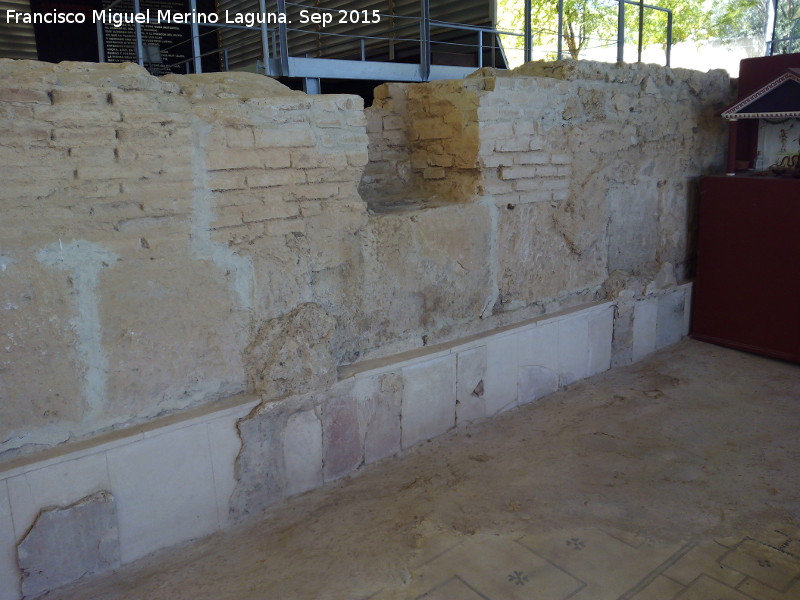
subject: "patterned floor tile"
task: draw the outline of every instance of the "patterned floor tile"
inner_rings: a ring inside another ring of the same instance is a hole
[[[731,550],[712,540],[699,543],[677,563],[665,571],[664,575],[684,585],[689,585],[701,575],[705,574],[734,588],[745,579],[745,574],[728,565],[724,565],[719,562]]]
[[[457,583],[447,583],[457,580],[482,597],[492,600],[560,600],[569,598],[585,586],[583,582],[527,549],[512,538],[506,537],[478,535],[473,537],[423,566],[414,575],[413,590],[420,589],[419,598],[450,598],[450,596],[437,596],[444,585],[453,585],[460,590]]]
[[[569,532],[559,532],[545,536],[527,536],[519,541],[525,546],[577,578],[587,582],[587,588],[577,593],[574,600],[615,600],[621,597],[630,597],[649,582],[648,577],[655,578],[653,572],[681,548],[681,544],[640,544],[636,547],[601,530],[581,530]]]
[[[675,600],[754,600],[748,596],[725,584],[706,575],[701,575],[682,593],[675,597]]]
[[[454,577],[446,582],[418,598],[418,600],[487,600],[486,597],[476,591],[458,577]]]
[[[633,600],[671,600],[686,588],[677,582],[666,577],[660,575],[655,578],[643,589],[630,598]]]
[[[719,564],[729,567],[747,575],[768,587],[781,592],[785,591],[794,580],[800,572],[800,561],[791,556],[772,547],[753,540],[746,540],[723,557]]]
[[[779,592],[765,585],[754,579],[749,579],[737,588],[741,591],[756,600],[798,600],[800,597],[800,579],[796,579],[785,592]]]

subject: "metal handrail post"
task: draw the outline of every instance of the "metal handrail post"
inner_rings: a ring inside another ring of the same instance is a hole
[[[430,0],[421,0],[422,20],[420,25],[421,29],[420,36],[421,40],[420,74],[422,81],[428,81],[430,77],[431,65],[431,47],[430,30],[431,26],[430,13]]]
[[[557,53],[557,57],[560,61],[563,57],[563,0],[558,0],[558,32]]]
[[[673,17],[673,13],[671,9],[667,13],[667,36],[666,59],[666,66],[669,67],[671,66],[671,55],[672,37]]]
[[[194,62],[194,72],[197,74],[202,73],[202,65],[199,35],[199,29],[196,18],[193,18],[190,28],[193,43],[192,46]],[[190,0],[190,9],[194,17],[197,13],[197,4],[196,0]]]
[[[288,39],[286,23],[284,22],[279,22],[279,29],[280,60],[281,70],[281,75],[285,76],[289,76],[289,60]],[[280,14],[287,14],[285,0],[277,0],[278,12]]]
[[[774,55],[776,43],[778,41],[776,37],[777,33],[778,0],[773,0],[767,4],[770,4],[772,9],[771,18],[771,25],[770,22],[770,16],[768,13],[767,27],[771,27],[771,35],[769,35],[768,48],[769,49],[767,55],[770,56]]]
[[[478,68],[483,68],[483,32],[482,30],[478,32]]]
[[[644,0],[639,0],[639,9],[638,32],[637,59],[638,64],[642,62],[643,44],[644,11]]]
[[[137,56],[137,62],[140,66],[144,66],[144,57],[141,25],[137,20],[134,25],[136,42]],[[138,15],[141,11],[140,0],[134,0],[134,14]]]
[[[101,21],[97,19],[96,24],[97,37],[98,49],[98,62],[102,63],[106,62],[105,58],[104,40],[103,25]]]
[[[625,0],[618,0],[618,29],[617,36],[618,34],[617,47],[617,62],[622,63],[624,60],[624,44],[625,22]]]
[[[262,46],[262,58],[264,65],[265,74],[269,74],[269,59],[270,55],[269,48],[269,33],[267,26],[266,19],[263,19],[260,29],[260,34]],[[259,0],[259,8],[262,14],[266,14],[266,0]]]
[[[525,13],[524,18],[524,62],[530,62],[532,59],[532,25],[531,20],[532,4],[531,0],[525,0],[524,9]]]

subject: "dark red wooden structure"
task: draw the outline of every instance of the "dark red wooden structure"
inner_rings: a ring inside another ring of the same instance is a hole
[[[737,174],[704,177],[701,182],[696,277],[693,296],[692,336],[701,340],[800,363],[800,179],[753,173],[750,169],[755,161],[758,139],[758,119],[742,118],[732,130],[729,154],[729,170]],[[738,101],[730,110],[769,112],[769,102],[780,100],[779,114],[792,109],[800,111],[800,95],[797,91],[795,69],[800,69],[800,54],[794,54],[742,60],[741,64]],[[769,99],[770,84],[781,94]]]

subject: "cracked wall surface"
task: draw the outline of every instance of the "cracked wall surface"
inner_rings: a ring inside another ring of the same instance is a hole
[[[337,367],[484,332],[542,314],[596,300],[618,299],[623,320],[636,300],[673,287],[691,275],[692,179],[722,166],[723,128],[713,114],[732,97],[726,74],[589,63],[533,63],[507,73],[483,69],[464,81],[382,85],[368,110],[353,96],[308,96],[251,73],[153,77],[134,65],[51,64],[4,60],[0,62],[0,151],[4,179],[0,244],[0,457],[11,457],[247,392],[258,393],[267,405],[334,390]],[[387,381],[370,392],[384,399],[358,418],[376,426],[353,432],[335,425],[353,417],[331,399],[329,412],[312,402],[320,430],[320,452],[327,453],[332,438],[344,453],[310,479],[335,477],[358,463],[352,436],[365,436],[359,452],[382,457],[401,444],[393,427],[384,441],[373,433],[396,418],[395,404],[410,392]],[[465,419],[475,406],[480,380],[454,391]],[[633,328],[614,341],[616,363],[632,360]],[[317,425],[307,414],[291,423],[313,442]],[[530,370],[526,380],[547,388],[548,373]]]

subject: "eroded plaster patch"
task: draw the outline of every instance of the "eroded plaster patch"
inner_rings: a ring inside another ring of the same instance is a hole
[[[68,271],[75,294],[75,305],[77,316],[69,320],[70,325],[76,335],[78,353],[84,365],[83,386],[84,396],[90,413],[95,414],[102,408],[105,399],[108,370],[108,359],[102,347],[102,331],[97,294],[98,275],[101,269],[111,266],[117,259],[116,255],[97,244],[82,239],[65,244],[60,240],[40,250],[37,254],[37,259],[44,265],[61,270]]]
[[[252,308],[255,277],[253,266],[250,258],[238,254],[230,249],[227,244],[211,241],[212,222],[214,217],[205,154],[211,126],[199,119],[193,118],[193,143],[191,149],[191,161],[194,185],[192,205],[192,214],[190,220],[190,249],[198,258],[211,260],[219,269],[233,277],[233,287],[241,309],[248,310]]]

